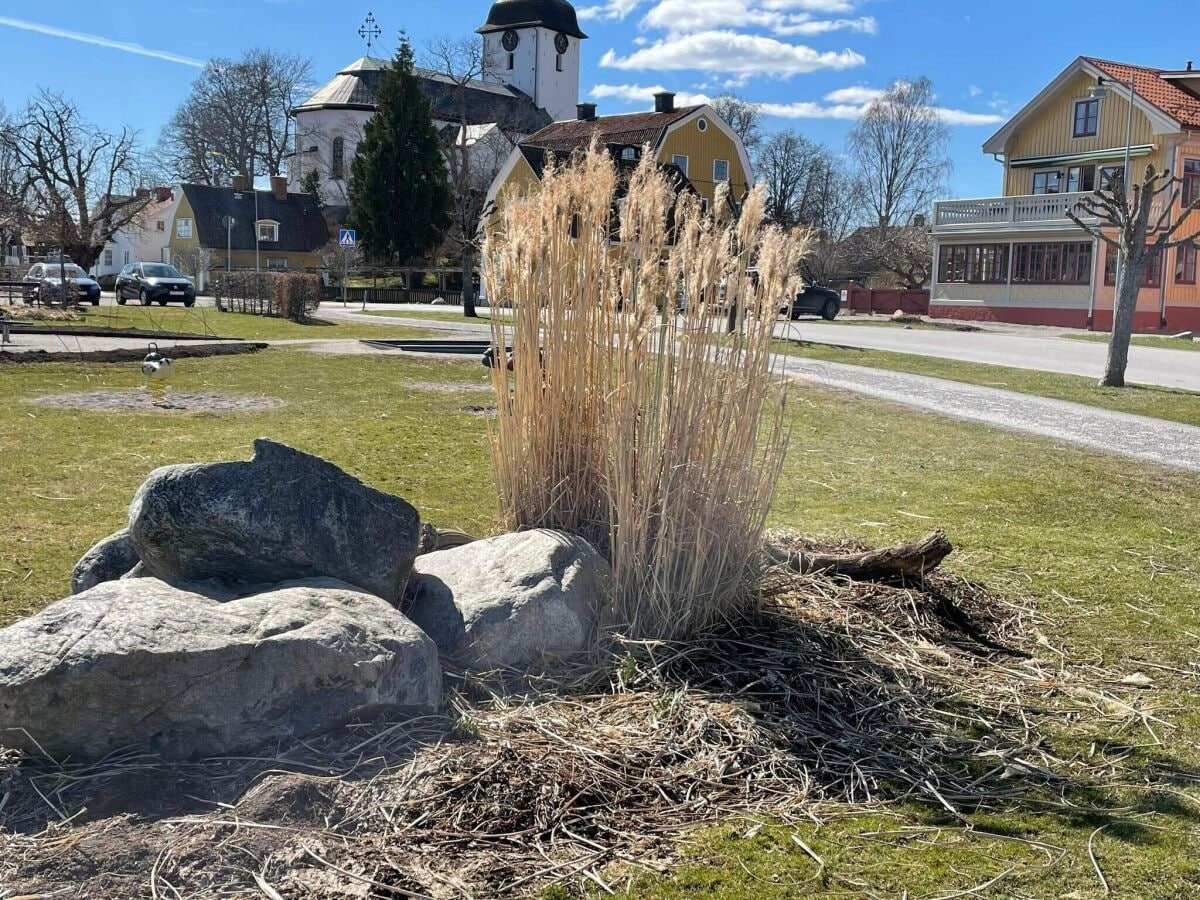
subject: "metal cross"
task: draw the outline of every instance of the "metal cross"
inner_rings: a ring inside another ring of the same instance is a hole
[[[366,41],[368,56],[370,54],[374,41],[380,37],[382,32],[372,12],[368,12],[368,14],[358,31],[359,36]]]

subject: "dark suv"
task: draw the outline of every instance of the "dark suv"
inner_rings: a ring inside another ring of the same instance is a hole
[[[169,302],[181,302],[188,307],[194,306],[196,296],[195,285],[172,266],[161,263],[139,263],[128,264],[117,277],[115,285],[116,300],[119,305],[125,305],[128,299],[137,299],[144,307],[156,302],[164,306]]]
[[[790,309],[785,311],[793,321],[803,315],[819,315],[828,322],[836,318],[842,307],[842,298],[841,293],[830,288],[814,284],[808,284],[794,299]]]

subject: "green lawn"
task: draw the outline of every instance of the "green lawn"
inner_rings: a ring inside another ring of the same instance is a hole
[[[793,443],[772,521],[819,535],[852,535],[880,545],[943,526],[959,549],[948,563],[953,570],[1035,603],[1053,622],[1046,635],[1073,660],[1151,674],[1161,747],[1146,747],[1147,732],[1134,728],[1124,735],[1132,751],[1196,767],[1200,759],[1200,718],[1195,701],[1200,611],[1200,478],[838,393],[808,387],[792,401]],[[278,396],[288,405],[266,413],[193,416],[85,413],[40,408],[22,400],[68,391],[137,386],[141,379],[132,365],[12,365],[4,374],[8,403],[0,407],[5,513],[0,538],[0,617],[8,621],[64,595],[73,562],[92,542],[120,526],[132,492],[152,468],[169,463],[247,457],[253,438],[266,435],[323,455],[377,487],[406,496],[434,523],[484,534],[497,526],[486,448],[486,420],[463,408],[487,403],[486,393],[446,393],[404,387],[421,381],[488,385],[477,364],[394,357],[323,357],[281,348],[254,356],[188,361],[179,366],[176,388]],[[638,875],[623,896],[657,898],[769,898],[871,896],[1104,897],[1091,857],[1101,866],[1114,897],[1192,898],[1200,894],[1200,778],[1168,786],[1110,794],[1114,812],[1071,815],[1027,807],[999,807],[953,820],[940,808],[883,805],[873,814],[826,807],[821,825],[804,825],[797,835],[826,862],[823,869],[791,839],[792,829],[772,824],[748,840],[746,820],[685,837],[673,863],[674,877]],[[1012,869],[994,888],[971,890]],[[1089,735],[1074,736],[1086,755]]]
[[[1178,389],[1143,386],[1130,386],[1123,389],[1099,388],[1096,379],[1077,376],[936,358],[888,351],[847,347],[800,341],[779,341],[782,352],[811,359],[856,365],[934,377],[1075,402],[1111,410],[1143,415],[1200,426],[1200,394]]]
[[[426,309],[382,310],[367,311],[366,315],[387,318],[425,319],[449,322],[457,324],[488,324],[489,318],[487,312],[483,311],[481,315],[474,319],[465,318],[461,307],[435,308]]]
[[[1135,335],[1131,339],[1132,345],[1161,349],[1168,349],[1188,351],[1200,351],[1200,341],[1192,339],[1168,338]],[[1106,334],[1094,333],[1064,334],[1067,339],[1108,344],[1111,337]]]
[[[77,321],[48,323],[58,327],[78,327],[116,329],[135,329],[209,335],[254,340],[400,338],[422,336],[418,332],[395,326],[373,326],[354,323],[334,323],[321,321],[311,324],[300,324],[284,319],[223,312],[211,307],[147,306],[115,306],[87,307],[81,309],[81,316]]]

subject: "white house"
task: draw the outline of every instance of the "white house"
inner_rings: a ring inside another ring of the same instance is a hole
[[[170,225],[175,204],[175,191],[171,188],[154,188],[154,197],[138,217],[127,226],[117,231],[105,246],[89,273],[94,278],[114,276],[126,265],[133,262],[152,262],[167,261],[167,247],[170,236]]]
[[[418,70],[438,128],[443,131],[448,142],[460,134],[464,119],[468,127],[468,142],[504,157],[515,142],[556,120],[574,117],[579,97],[580,44],[587,36],[580,30],[575,9],[567,0],[496,0],[479,32],[484,42],[484,76],[462,88],[447,77],[428,70]],[[365,56],[350,64],[294,111],[296,143],[289,167],[289,190],[299,191],[302,180],[313,170],[319,171],[325,203],[336,216],[347,207],[350,167],[366,125],[377,108],[376,99],[381,76],[389,62]],[[489,138],[499,133],[511,138],[502,153]]]

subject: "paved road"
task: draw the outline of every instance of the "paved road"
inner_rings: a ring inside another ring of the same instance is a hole
[[[1099,378],[1103,371],[1107,348],[1105,344],[1063,338],[1058,330],[1043,330],[959,332],[922,329],[907,330],[899,327],[838,324],[804,321],[789,325],[781,324],[779,334],[819,343],[881,350],[948,359]],[[1132,346],[1127,378],[1132,382],[1200,392],[1200,354],[1177,350]]]
[[[1200,472],[1200,428],[1147,417],[1109,411],[1085,405],[922,376],[890,372],[886,370],[788,357],[784,362],[785,371],[793,377],[897,403],[935,413],[1045,437],[1090,449],[1135,458],[1164,466]]]

